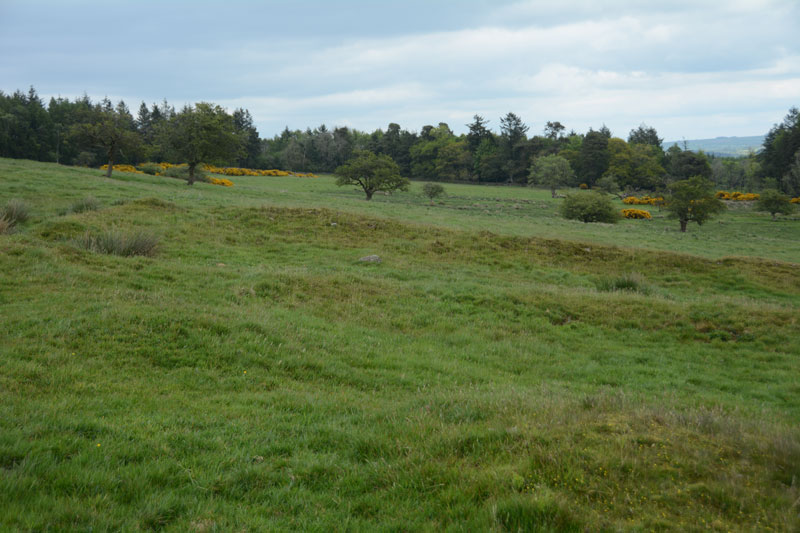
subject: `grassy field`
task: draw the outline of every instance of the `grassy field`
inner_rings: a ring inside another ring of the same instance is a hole
[[[0,206],[15,197],[31,205],[31,218],[0,241],[0,529],[23,530],[602,531],[794,531],[800,529],[800,218],[776,220],[742,207],[681,235],[674,220],[623,221],[616,225],[589,225],[561,220],[549,192],[532,189],[446,185],[447,196],[432,206],[414,183],[410,192],[372,199],[325,178],[236,178],[231,188],[132,174],[103,178],[100,171],[0,159]],[[122,257],[85,249],[85,243],[108,232],[153,234],[160,240],[154,256]],[[88,195],[98,199],[99,209],[73,214],[71,206]],[[381,264],[357,261],[368,253],[382,256]]]

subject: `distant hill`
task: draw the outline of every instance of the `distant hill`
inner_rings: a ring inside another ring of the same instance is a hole
[[[758,152],[762,147],[765,135],[758,136],[738,137],[719,137],[711,139],[705,139],[670,141],[666,141],[662,144],[665,150],[675,144],[684,149],[684,141],[688,149],[692,151],[703,150],[705,153],[728,157],[745,156],[751,151]]]

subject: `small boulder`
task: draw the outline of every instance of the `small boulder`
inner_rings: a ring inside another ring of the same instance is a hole
[[[358,260],[361,262],[380,263],[382,262],[381,258],[377,255],[367,255],[369,256],[362,257]]]

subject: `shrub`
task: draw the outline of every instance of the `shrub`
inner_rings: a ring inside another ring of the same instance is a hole
[[[610,198],[602,194],[591,191],[580,191],[569,195],[565,198],[560,208],[561,213],[565,218],[579,220],[586,223],[593,222],[616,223],[619,217],[619,215],[613,205]]]
[[[597,189],[608,194],[614,195],[620,193],[620,188],[614,176],[610,175],[606,175],[600,179],[597,183]]]
[[[623,209],[621,212],[624,218],[631,219],[652,219],[650,212],[643,210],[630,208],[628,209]]]
[[[172,166],[163,170],[161,175],[179,179],[189,180],[189,170],[187,166]],[[194,181],[208,182],[208,180],[205,171],[198,167],[195,171]]]
[[[76,201],[69,207],[69,212],[74,213],[80,213],[97,210],[100,208],[100,204],[95,198],[90,196]]]
[[[23,223],[29,219],[29,208],[27,204],[21,200],[17,199],[10,199],[0,211],[0,218],[5,219],[10,226],[14,226]]]
[[[759,199],[760,195],[756,193],[742,193],[737,191],[733,192],[721,191],[717,191],[715,194],[715,198],[722,200],[729,201],[755,201]]]
[[[76,156],[75,161],[75,165],[83,167],[89,167],[93,166],[96,158],[95,154],[91,152],[86,151],[82,151]]]
[[[138,165],[137,169],[142,172],[146,174],[153,175],[157,175],[164,171],[164,167],[162,165],[155,163],[148,162]]]
[[[125,164],[116,164],[112,166],[112,171],[131,173],[136,173],[141,174],[142,172],[135,167],[131,165]],[[100,167],[101,170],[108,170],[108,166],[109,165],[105,164]]]
[[[646,195],[639,198],[632,196],[628,196],[623,199],[623,203],[627,205],[663,205],[664,201],[664,198],[660,196],[656,197],[651,197]]]
[[[774,220],[777,214],[789,215],[795,210],[790,198],[779,191],[774,189],[768,189],[763,191],[757,202],[756,209],[759,211],[769,212]]]
[[[155,254],[158,243],[158,238],[151,234],[143,232],[138,232],[131,234],[127,234],[114,230],[110,230],[96,236],[86,233],[75,241],[77,245],[93,252],[124,256],[133,256],[137,255],[146,256],[151,256]]]
[[[422,188],[424,194],[432,201],[437,197],[443,195],[445,191],[443,185],[436,183],[425,183]]]

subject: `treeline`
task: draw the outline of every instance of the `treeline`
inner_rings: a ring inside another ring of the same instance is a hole
[[[19,158],[53,162],[67,165],[98,166],[109,163],[135,165],[145,161],[187,162],[186,147],[179,143],[181,138],[197,141],[202,139],[189,139],[193,127],[198,130],[212,127],[215,132],[214,141],[226,149],[220,151],[219,146],[196,146],[201,152],[212,155],[214,160],[209,162],[223,165],[256,166],[262,153],[262,144],[249,111],[239,108],[231,114],[220,107],[209,104],[198,104],[177,110],[166,101],[149,106],[142,102],[135,117],[124,101],[114,104],[107,98],[95,103],[86,95],[77,99],[51,98],[46,106],[33,87],[27,93],[17,91],[9,96],[0,91],[0,157]],[[200,116],[200,120],[186,121]]]
[[[711,179],[719,189],[754,190],[775,187],[791,194],[800,194],[800,114],[795,108],[768,133],[763,152],[742,158],[719,158],[673,146],[665,150],[656,130],[644,124],[630,131],[626,139],[616,137],[604,126],[584,133],[568,132],[560,122],[546,122],[541,134],[529,135],[530,128],[517,114],[509,113],[499,119],[499,133],[492,130],[487,119],[476,114],[466,134],[456,135],[446,123],[423,126],[419,132],[407,130],[395,123],[369,133],[345,127],[286,130],[270,139],[261,139],[248,110],[238,109],[230,114],[216,106],[217,118],[237,141],[224,153],[215,153],[215,164],[259,169],[276,168],[301,172],[330,173],[349,159],[356,149],[391,156],[404,175],[418,180],[527,184],[533,163],[540,158],[556,155],[566,160],[572,170],[572,185],[597,186],[601,180],[610,181],[623,190],[660,190],[670,182],[698,175]],[[177,111],[165,101],[149,106],[142,102],[135,116],[122,101],[115,105],[107,99],[94,103],[86,96],[73,100],[52,97],[46,106],[32,87],[27,93],[0,94],[0,156],[91,166],[109,162],[109,145],[99,140],[110,131],[121,137],[114,155],[115,162],[134,164],[145,161],[183,162],[174,142],[165,142],[166,133],[187,108]]]

